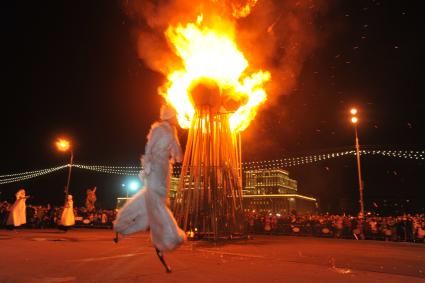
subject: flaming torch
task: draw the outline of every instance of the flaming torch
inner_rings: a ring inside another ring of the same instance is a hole
[[[241,144],[240,133],[247,128],[255,116],[257,108],[267,99],[263,84],[270,79],[270,73],[262,70],[254,72],[249,68],[249,64],[243,53],[237,47],[232,28],[227,28],[222,24],[217,28],[202,25],[203,16],[199,15],[196,22],[183,25],[170,26],[166,31],[166,37],[175,54],[181,58],[182,66],[169,73],[167,83],[160,88],[160,92],[168,102],[174,106],[178,113],[180,127],[189,129],[188,137],[177,194],[174,203],[174,213],[179,225],[186,231],[196,231],[201,236],[217,239],[243,233],[242,181],[241,160]]]

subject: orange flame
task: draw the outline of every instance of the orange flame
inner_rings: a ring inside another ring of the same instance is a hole
[[[213,28],[202,26],[204,15],[200,15],[195,23],[189,23],[185,25],[169,26],[165,33],[167,39],[172,46],[176,55],[182,59],[183,66],[167,75],[168,82],[160,90],[161,95],[177,110],[179,123],[182,128],[189,128],[195,112],[195,108],[190,96],[190,92],[195,83],[205,80],[212,81],[218,85],[221,101],[236,101],[237,109],[229,109],[223,102],[220,106],[220,112],[233,112],[230,117],[230,126],[232,131],[242,131],[247,128],[256,115],[257,108],[267,99],[267,94],[262,85],[270,79],[270,72],[260,70],[253,73],[246,72],[249,64],[243,53],[237,47],[232,27],[221,24],[220,28]]]
[[[56,146],[58,150],[62,151],[66,151],[70,149],[71,145],[69,141],[63,138],[59,138],[55,143]]]
[[[246,4],[245,2],[245,5],[243,5],[239,3],[232,3],[232,13],[233,17],[238,18],[242,18],[248,16],[251,12],[252,8],[255,6],[258,1],[259,0],[248,0]]]

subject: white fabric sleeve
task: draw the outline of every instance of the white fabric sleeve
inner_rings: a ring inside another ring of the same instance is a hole
[[[176,133],[174,133],[171,142],[171,147],[170,152],[172,163],[178,162],[182,162],[182,160],[183,156],[181,147]]]
[[[154,127],[153,127],[148,135],[148,139],[145,150],[145,155],[150,155],[154,153],[152,152],[155,145],[156,144],[158,143],[163,136],[164,134],[161,126],[156,126]]]

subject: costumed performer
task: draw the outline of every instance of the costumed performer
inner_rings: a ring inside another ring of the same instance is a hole
[[[21,189],[15,194],[16,198],[16,199],[15,203],[11,207],[7,221],[7,225],[9,226],[13,226],[17,227],[26,223],[26,200],[29,196],[25,195],[25,189]]]
[[[153,123],[147,138],[148,140],[145,149],[145,153],[141,159],[144,170],[139,174],[145,185],[143,189],[135,195],[133,199],[126,203],[122,209],[118,212],[114,225],[114,229],[117,233],[116,242],[118,241],[118,234],[128,235],[136,232],[150,230],[151,240],[161,261],[168,272],[172,272],[164,260],[162,252],[175,250],[186,238],[184,231],[179,228],[171,211],[167,206],[168,194],[170,186],[170,175],[173,163],[182,161],[182,152],[178,138],[176,129],[177,121],[176,112],[171,106],[163,105],[160,112],[160,121]]]
[[[75,225],[75,218],[73,208],[73,199],[72,195],[68,195],[67,198],[61,217],[61,225],[62,225],[64,230],[66,231],[67,230],[69,226],[71,226]]]

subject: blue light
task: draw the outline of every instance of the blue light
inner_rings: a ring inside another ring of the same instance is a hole
[[[131,181],[133,182],[130,182],[129,186],[131,190],[135,191],[140,187],[140,183],[136,181]]]

